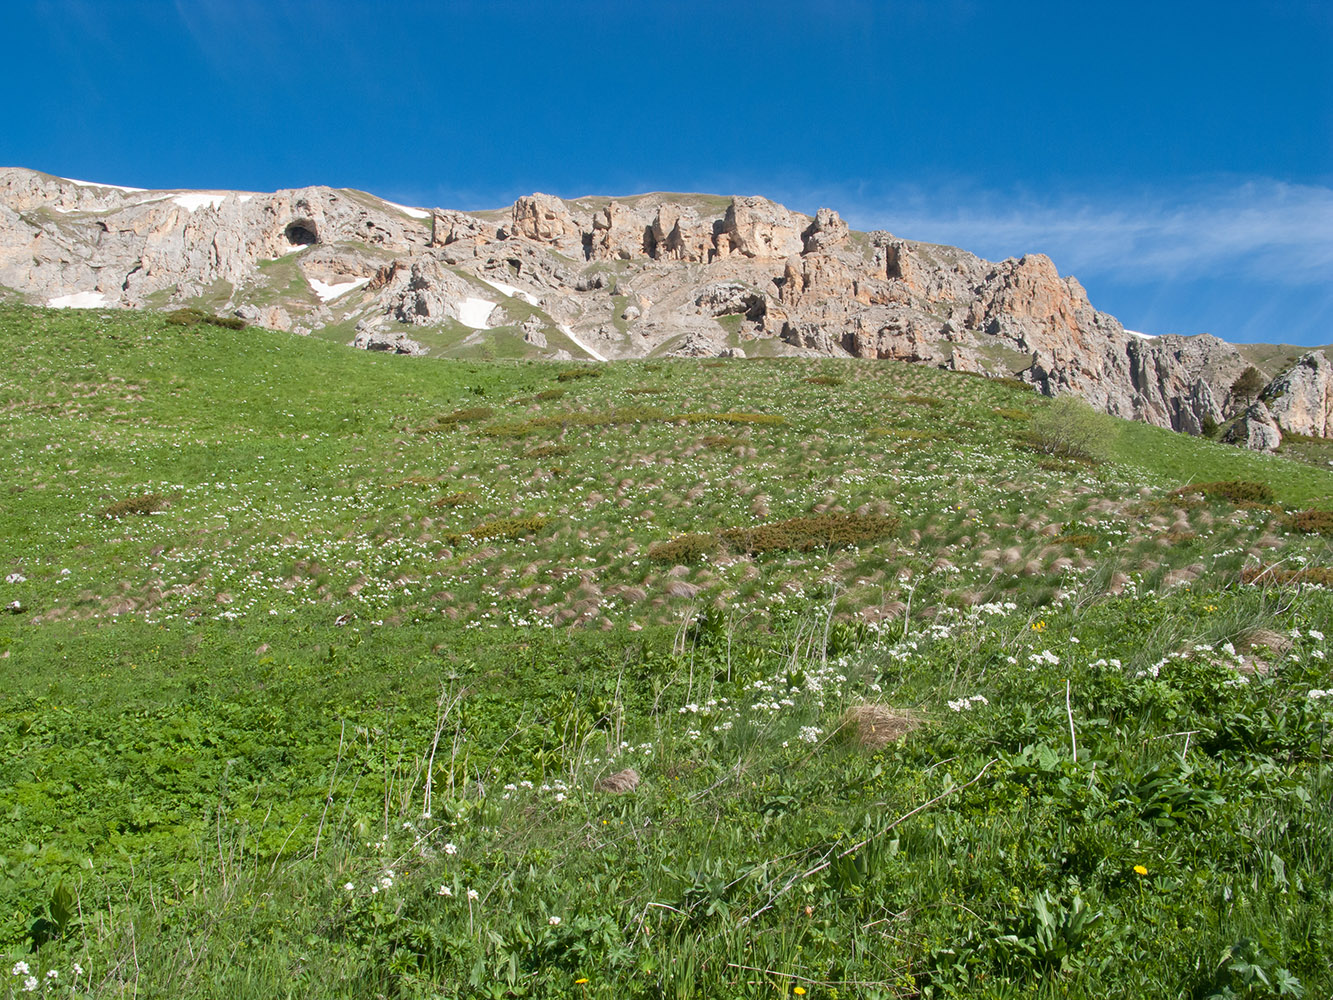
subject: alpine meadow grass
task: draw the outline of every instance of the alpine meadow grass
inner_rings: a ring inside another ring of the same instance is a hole
[[[655,360],[574,367],[519,361],[476,363],[375,355],[296,336],[143,314],[0,307],[5,458],[0,478],[0,996],[190,997],[1179,998],[1333,996],[1333,624],[1332,470],[1079,412],[1077,447],[1033,448],[1054,404],[1015,385],[889,362]]]

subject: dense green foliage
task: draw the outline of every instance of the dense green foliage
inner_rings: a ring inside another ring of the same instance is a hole
[[[1144,997],[1323,997],[1333,992],[1333,796],[1330,554],[1323,528],[1333,495],[1330,471],[1096,416],[1098,462],[1033,452],[1026,434],[1052,404],[1016,387],[906,365],[786,361],[703,363],[674,359],[568,370],[538,363],[475,364],[380,356],[268,331],[173,325],[154,315],[0,309],[5,462],[0,470],[0,792],[0,990],[144,997]],[[635,790],[613,795],[600,782],[628,767],[640,776]],[[887,739],[861,725],[867,703],[893,726]]]

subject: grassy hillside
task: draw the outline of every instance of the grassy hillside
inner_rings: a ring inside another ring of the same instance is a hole
[[[0,837],[0,949],[40,978],[49,970],[95,996],[1024,996],[1323,996],[1333,990],[1333,842],[1329,644],[1333,471],[1097,417],[1094,461],[1033,449],[1033,430],[1050,429],[1051,403],[1009,384],[891,363],[780,360],[636,362],[597,366],[395,358],[267,331],[172,326],[156,315],[0,308],[4,462],[0,483]]]

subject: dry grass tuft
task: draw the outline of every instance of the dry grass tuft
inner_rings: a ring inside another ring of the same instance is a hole
[[[895,709],[876,703],[866,703],[850,707],[843,715],[838,731],[854,742],[857,746],[871,750],[878,750],[891,743],[900,741],[923,724],[920,716],[910,711]]]
[[[632,768],[628,768],[607,776],[597,782],[595,787],[599,791],[615,795],[621,795],[633,791],[638,785],[640,781],[640,775]]]
[[[1237,650],[1243,653],[1249,653],[1262,648],[1279,655],[1286,652],[1292,646],[1292,640],[1287,636],[1269,629],[1257,627],[1248,629],[1239,636],[1235,644]]]

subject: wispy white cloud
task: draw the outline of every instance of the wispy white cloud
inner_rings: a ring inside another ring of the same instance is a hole
[[[1038,196],[1028,193],[1012,196],[965,190],[958,192],[904,188],[881,197],[850,199],[843,213],[856,228],[883,228],[906,237],[961,246],[988,257],[1015,256],[1030,252],[1048,253],[1064,273],[1097,274],[1123,281],[1175,280],[1243,274],[1247,279],[1297,285],[1333,281],[1333,188],[1260,179],[1228,184],[1210,183],[1171,193],[1154,193]]]

